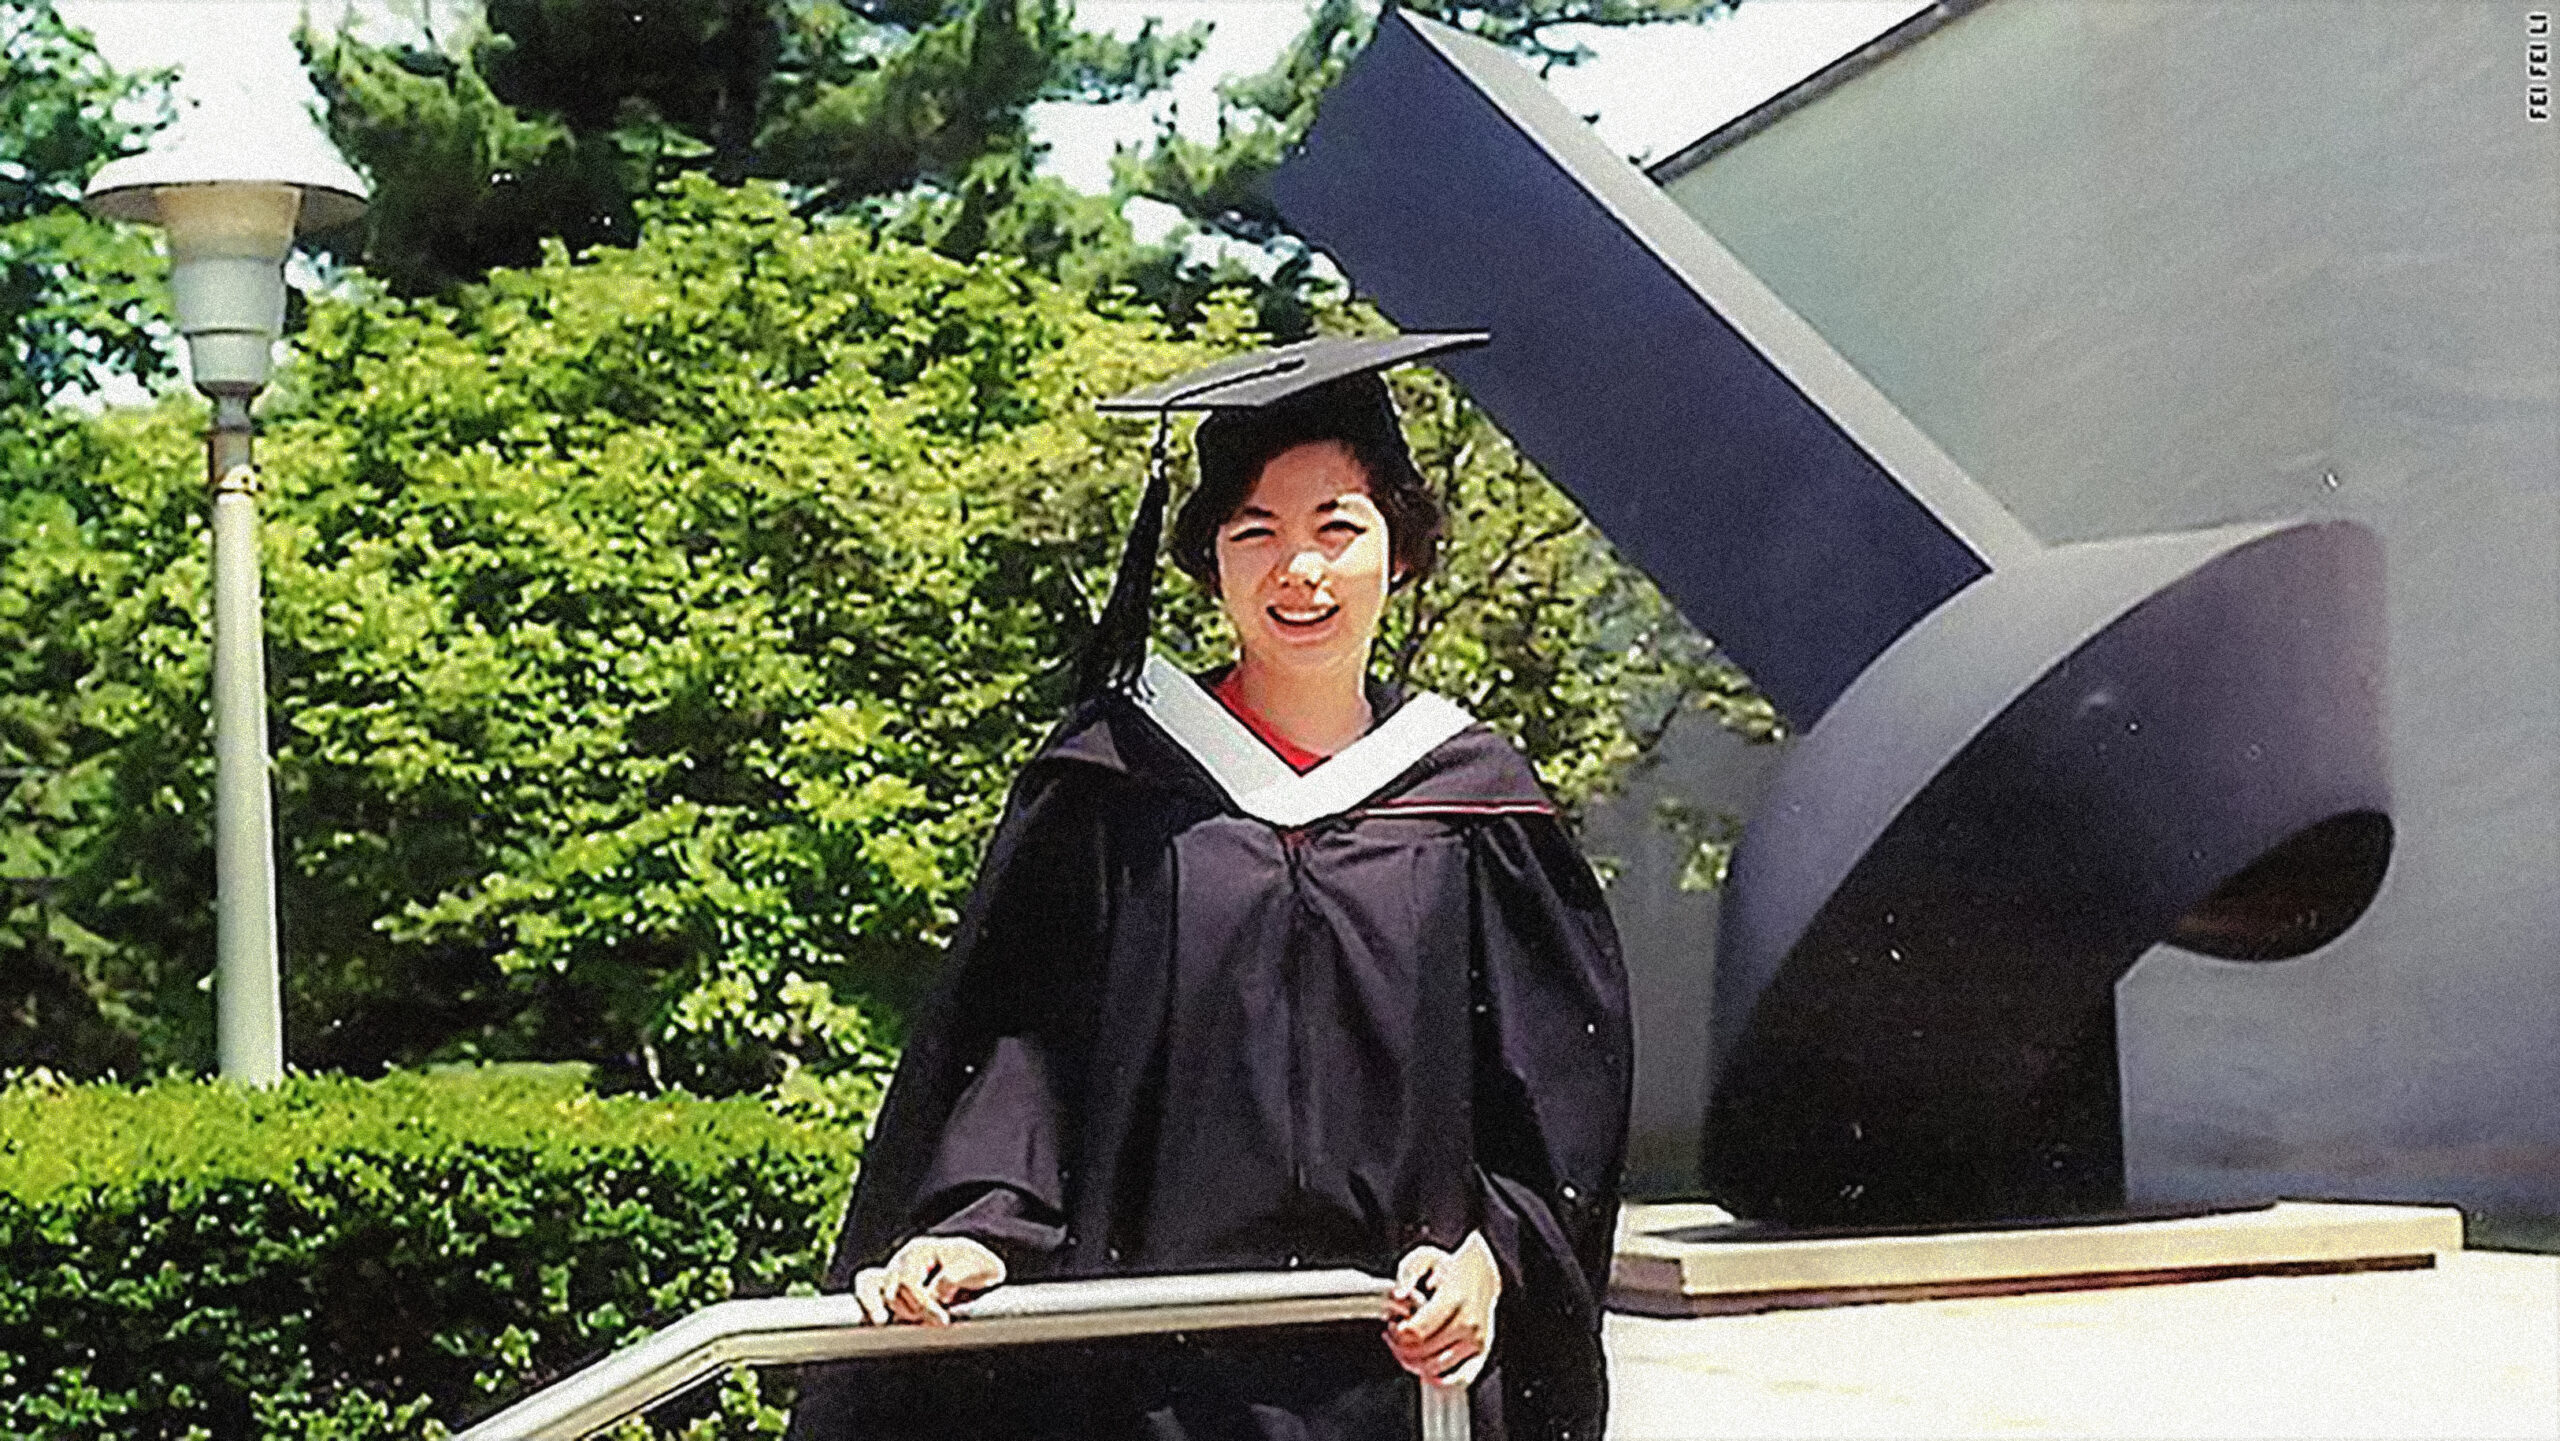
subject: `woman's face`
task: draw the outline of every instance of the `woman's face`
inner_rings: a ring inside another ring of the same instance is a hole
[[[1270,459],[1239,509],[1218,528],[1216,550],[1220,596],[1247,665],[1295,670],[1363,666],[1379,622],[1390,579],[1391,549],[1384,519],[1371,497],[1366,474],[1346,445],[1325,440],[1296,446]]]

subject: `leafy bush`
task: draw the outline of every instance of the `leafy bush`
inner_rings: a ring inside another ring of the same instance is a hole
[[[431,1421],[466,1423],[626,1339],[731,1295],[775,1294],[816,1279],[859,1154],[857,1122],[788,1120],[749,1100],[597,1098],[574,1067],[506,1067],[392,1076],[379,1082],[300,1077],[269,1093],[174,1080],[146,1087],[22,1085],[0,1093],[0,1438],[285,1436],[315,1441],[432,1434]],[[779,1419],[742,1381],[720,1399],[739,1436]]]

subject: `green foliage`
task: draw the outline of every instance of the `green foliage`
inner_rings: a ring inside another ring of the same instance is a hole
[[[648,147],[619,147],[612,136],[583,136],[554,117],[521,114],[496,95],[478,69],[410,51],[377,52],[342,40],[312,61],[313,78],[329,101],[330,132],[341,150],[376,179],[360,238],[331,237],[404,294],[433,294],[500,266],[538,264],[544,238],[557,238],[578,249],[595,243],[629,243],[638,223],[632,200],[656,158]]]
[[[339,144],[374,176],[377,198],[361,253],[367,268],[403,295],[439,294],[499,266],[533,265],[546,238],[578,248],[636,238],[637,200],[679,174],[706,174],[727,185],[758,177],[782,184],[805,216],[885,207],[912,213],[909,233],[963,259],[990,247],[1031,259],[1127,243],[1115,208],[1039,179],[1026,110],[1042,100],[1116,101],[1158,88],[1200,48],[1205,28],[1168,36],[1149,26],[1127,42],[1076,28],[1071,0],[495,0],[475,33],[396,47],[307,34],[301,39]]]
[[[48,3],[0,0],[0,219],[0,428],[19,434],[0,441],[0,483],[28,465],[23,431],[46,426],[45,403],[67,391],[92,390],[115,374],[150,379],[166,369],[150,326],[165,268],[146,236],[90,220],[79,208],[81,189],[100,164],[135,147],[149,126],[132,118],[157,91],[164,76],[118,77],[100,60],[88,35],[66,24]]]
[[[79,207],[80,191],[99,165],[137,143],[161,77],[120,77],[107,70],[86,34],[66,25],[47,3],[0,0],[0,343],[0,515],[55,513],[18,499],[34,488],[65,488],[88,454],[77,416],[56,402],[126,377],[147,381],[166,373],[156,297],[165,267],[147,235],[91,220]],[[78,981],[79,961],[48,928],[49,902],[66,875],[64,859],[38,836],[42,815],[59,813],[72,780],[39,765],[25,743],[59,723],[60,705],[26,697],[69,682],[14,621],[11,598],[0,599],[0,629],[19,644],[0,643],[0,717],[0,764],[0,977],[0,1002],[16,1012],[0,1032],[46,1036],[48,1056],[89,1071],[134,1060],[131,1038],[98,1021],[100,1000]],[[0,1041],[0,1062],[15,1051]]]
[[[210,998],[194,985],[204,966],[158,976],[163,948],[209,931],[210,877],[186,869],[209,860],[202,826],[211,791],[204,735],[206,545],[198,462],[188,436],[172,428],[126,458],[130,477],[109,474],[120,439],[146,439],[131,416],[83,425],[63,417],[17,489],[0,497],[0,815],[0,870],[13,880],[0,919],[7,1024],[0,1028],[0,1065],[45,1064],[77,1074],[133,1070],[171,1033],[191,1036],[210,1019]],[[136,869],[167,869],[169,882],[148,894],[119,886]],[[124,917],[144,934],[111,940]],[[182,788],[136,795],[125,787],[165,788],[173,777]],[[178,1052],[192,1058],[203,1046],[190,1040]]]
[[[1727,878],[1733,854],[1742,834],[1739,820],[1730,814],[1709,811],[1676,797],[1661,797],[1655,803],[1654,820],[1681,840],[1685,849],[1677,886],[1684,891],[1720,890]]]
[[[1520,52],[1544,74],[1558,66],[1579,64],[1593,55],[1578,33],[1592,29],[1703,21],[1729,10],[1739,0],[1492,0],[1488,3],[1469,3],[1465,0],[1418,0],[1403,7],[1417,14],[1465,30],[1485,40]]]
[[[1220,109],[1217,139],[1204,143],[1182,136],[1168,117],[1151,146],[1139,152],[1123,148],[1115,158],[1116,188],[1170,205],[1216,232],[1260,245],[1286,236],[1286,228],[1268,198],[1264,181],[1313,123],[1317,103],[1368,40],[1375,20],[1357,0],[1319,0],[1309,11],[1309,24],[1265,71],[1220,82]]]
[[[24,1084],[0,1092],[0,1438],[273,1436],[328,1441],[429,1436],[482,1415],[627,1340],[730,1295],[774,1294],[815,1281],[859,1153],[854,1123],[789,1121],[752,1102],[593,1097],[570,1067],[398,1074],[377,1082],[298,1077],[267,1093],[176,1081],[140,1089]],[[735,1377],[711,1417],[668,1417],[657,1433],[702,1437],[774,1434],[781,1411]]]

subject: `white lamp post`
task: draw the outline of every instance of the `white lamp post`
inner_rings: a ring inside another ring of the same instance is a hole
[[[216,775],[217,953],[215,983],[219,1069],[223,1078],[263,1087],[282,1079],[283,1047],[255,497],[259,485],[251,461],[251,401],[265,387],[285,312],[284,262],[296,234],[347,224],[362,215],[368,190],[298,105],[234,90],[200,104],[151,150],[102,167],[86,190],[87,207],[101,216],[160,225],[168,231],[175,311],[188,348],[191,378],[216,407],[208,442],[208,474],[213,488],[214,692]]]

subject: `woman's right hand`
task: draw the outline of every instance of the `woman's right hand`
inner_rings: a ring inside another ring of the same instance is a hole
[[[1006,1279],[1004,1261],[984,1244],[964,1236],[919,1235],[905,1242],[882,1266],[863,1269],[854,1277],[853,1292],[870,1324],[912,1323],[950,1325],[949,1305],[961,1297],[989,1289]]]

